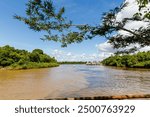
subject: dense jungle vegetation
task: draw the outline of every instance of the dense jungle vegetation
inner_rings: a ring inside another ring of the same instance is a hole
[[[122,55],[117,55],[111,56],[103,60],[102,63],[104,65],[111,66],[124,67],[139,68],[150,68],[150,51],[146,52],[139,52],[136,54],[130,55],[128,54],[124,55],[120,56]]]
[[[31,52],[25,51],[27,50],[22,50],[16,49],[13,47],[8,46],[10,45],[5,45],[7,46],[0,47],[0,68],[17,69],[23,69],[40,68],[53,67],[58,66],[57,60],[55,58],[51,57],[48,55],[44,53],[43,52],[41,49],[35,49]]]

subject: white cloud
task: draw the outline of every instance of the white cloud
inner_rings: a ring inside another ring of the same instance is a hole
[[[125,7],[118,13],[116,17],[117,21],[122,21],[123,18],[131,18],[138,10],[138,6],[136,0],[126,0],[125,3],[127,3],[127,6]]]
[[[108,53],[106,52],[112,53],[116,52],[114,51],[116,50],[112,49],[112,45],[109,43],[108,42],[108,41],[105,42],[98,45],[97,44],[97,48],[98,48],[100,52],[105,52]]]
[[[146,46],[140,49],[141,52],[146,51],[150,51],[150,46]]]
[[[101,60],[102,60],[112,55],[113,55],[114,52],[116,52],[115,48],[114,50],[111,44],[109,43],[108,42],[108,41],[105,42],[95,46],[98,48],[99,52],[100,61]]]
[[[108,41],[105,42],[98,45],[97,46],[98,50],[99,48],[99,57],[101,60],[106,58],[112,55],[114,55],[112,54],[118,50],[114,49],[113,49],[112,45],[109,43],[108,42]],[[142,48],[138,51],[142,52],[145,51],[149,51],[150,50],[150,46],[146,46]],[[134,47],[133,46],[139,47],[138,46],[140,45],[132,45],[124,49],[127,49]],[[123,49],[120,49],[120,51],[123,50]]]
[[[51,56],[55,57],[58,61],[99,61],[101,56],[97,53],[91,54],[87,54],[83,53],[81,54],[77,54],[69,52],[67,52],[60,50],[55,49],[54,51],[53,49]]]

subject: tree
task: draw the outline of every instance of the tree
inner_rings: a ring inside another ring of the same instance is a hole
[[[138,12],[132,16],[134,17],[129,18],[125,18],[120,21],[117,20],[116,17],[119,12],[129,4],[126,2],[124,2],[121,6],[109,11],[110,12],[104,13],[104,14],[102,18],[102,24],[96,28],[95,29],[93,32],[95,35],[105,36],[113,46],[113,47],[117,49],[122,48],[123,48],[123,50],[116,53],[130,53],[134,52],[139,49],[145,46],[149,46],[150,44],[150,26],[149,28],[150,23],[148,15],[150,13],[146,10],[144,13],[144,16],[141,12],[143,7],[144,9],[149,2],[150,1],[144,2],[146,0],[137,0],[137,1],[139,5],[139,12]],[[141,27],[138,29],[129,29],[125,28],[125,25],[130,21],[141,21],[147,23],[148,26],[146,27]],[[129,35],[125,35],[117,32],[122,31],[122,30],[128,32]],[[127,49],[126,48],[126,47],[130,47],[128,46],[132,46],[134,47]],[[135,45],[139,45],[138,46],[134,46],[133,45],[133,44]],[[144,4],[143,6],[141,5]],[[116,33],[115,35],[113,34]]]
[[[150,2],[149,0],[137,0],[139,7],[139,13],[138,11],[135,15],[139,17],[142,17],[144,19],[150,19],[150,13],[149,6],[148,6]],[[140,11],[143,11],[143,13],[140,13]]]
[[[102,24],[97,28],[95,28],[97,29],[93,32],[97,35],[103,36],[104,35],[108,38],[109,42],[110,43],[112,44],[114,48],[118,49],[120,48],[124,48],[124,50],[117,53],[123,53],[123,52],[127,53],[131,53],[134,52],[139,49],[145,46],[149,46],[150,44],[150,26],[149,28],[150,22],[148,18],[148,14],[146,11],[144,15],[140,12],[145,6],[142,7],[141,4],[148,4],[148,2],[144,3],[146,2],[140,3],[145,0],[138,0],[139,6],[139,12],[138,12],[132,16],[134,17],[129,18],[125,18],[120,21],[117,20],[116,17],[120,10],[127,6],[129,4],[126,2],[124,2],[121,6],[109,11],[110,12],[105,13],[102,18],[103,20]],[[125,28],[125,25],[130,21],[141,21],[147,23],[147,27],[142,27],[142,26],[138,29],[129,29]],[[123,31],[121,30],[128,32],[129,35],[126,35],[118,33],[118,31]],[[126,49],[126,47],[128,47],[132,45],[133,47],[129,49]],[[110,35],[115,33],[117,32],[117,34],[115,35]],[[133,46],[133,44],[135,45],[139,45],[137,46]]]
[[[35,31],[44,31],[48,34],[41,38],[43,40],[51,40],[62,43],[62,47],[66,47],[68,43],[69,44],[74,43],[79,43],[83,41],[84,39],[88,39],[91,38],[89,34],[90,34],[90,29],[91,31],[92,27],[86,24],[82,24],[78,25],[76,24],[72,24],[72,21],[68,20],[63,16],[65,12],[65,8],[63,7],[58,10],[55,10],[55,8],[51,0],[29,0],[29,1],[26,5],[26,17],[22,17],[17,15],[14,16],[14,18],[19,20],[22,21],[29,26],[29,28]],[[72,27],[76,28],[77,31],[72,31]],[[56,33],[57,31],[57,35]]]
[[[102,61],[102,64],[109,66],[125,67],[131,67],[146,68],[150,68],[150,52],[138,52],[137,54],[131,55],[125,55],[119,56],[117,55],[111,56],[107,58]]]
[[[14,17],[19,20],[22,21],[29,26],[29,28],[34,30],[35,31],[46,31],[48,35],[44,35],[43,41],[44,40],[52,40],[57,42],[61,42],[63,47],[65,47],[69,44],[74,43],[79,43],[87,39],[91,39],[96,36],[105,36],[113,46],[113,47],[118,49],[121,48],[125,48],[133,44],[137,44],[140,46],[139,48],[135,47],[125,50],[121,51],[121,53],[124,52],[128,53],[133,52],[142,47],[150,45],[150,27],[146,27],[146,28],[142,27],[137,30],[131,29],[132,30],[127,29],[124,27],[128,21],[142,21],[147,22],[150,24],[149,20],[144,20],[147,19],[145,18],[150,19],[150,14],[149,12],[145,12],[144,19],[142,16],[140,10],[142,10],[142,8],[146,7],[149,2],[149,0],[137,0],[137,1],[139,5],[139,12],[138,12],[131,18],[125,18],[121,21],[117,21],[116,18],[116,14],[120,12],[121,10],[122,9],[128,5],[125,1],[121,6],[109,11],[109,12],[104,13],[102,19],[102,23],[99,25],[95,26],[91,26],[87,24],[73,24],[73,22],[64,17],[65,9],[64,7],[60,8],[59,10],[55,10],[55,6],[53,4],[51,0],[29,0],[29,1],[26,5],[26,17],[23,17],[16,15]],[[124,35],[117,33],[114,37],[113,34],[119,31],[123,30],[129,33],[130,35]]]
[[[10,66],[14,68],[18,67],[23,68],[31,68],[46,67],[57,66],[58,64],[57,65],[57,60],[54,58],[49,56],[49,55],[42,53],[44,52],[40,49],[35,49],[31,52],[25,51],[27,50],[21,50],[13,48],[15,47],[11,47],[7,45],[6,46],[0,47],[0,67],[5,67]]]
[[[43,54],[43,50],[39,49],[35,49],[31,52],[34,53]]]
[[[32,52],[29,56],[31,62],[40,62],[40,54],[36,52]]]

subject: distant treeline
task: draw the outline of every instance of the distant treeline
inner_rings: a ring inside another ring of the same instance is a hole
[[[59,64],[86,64],[86,62],[80,61],[66,61],[62,62],[59,62]]]
[[[150,68],[150,51],[146,52],[138,52],[137,54],[131,55],[126,55],[118,56],[120,55],[111,56],[103,60],[102,63],[104,65],[111,66],[124,67],[139,68]]]
[[[58,66],[58,64],[55,58],[54,57],[50,57],[50,56],[44,53],[43,52],[41,49],[35,49],[31,52],[25,51],[27,50],[22,50],[16,49],[13,47],[8,46],[10,45],[5,45],[7,46],[0,47],[0,67],[2,68],[6,67],[12,69],[23,69],[36,68],[40,68],[51,67]]]

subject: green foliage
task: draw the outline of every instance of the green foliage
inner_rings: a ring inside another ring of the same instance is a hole
[[[31,52],[34,53],[43,54],[43,51],[40,49],[35,49]]]
[[[146,68],[150,68],[150,51],[148,52],[138,52],[137,54],[131,55],[123,55],[121,56],[117,55],[109,57],[103,60],[102,63],[105,65],[111,66],[124,67],[135,67]]]
[[[66,47],[68,44],[75,43],[79,43],[83,41],[84,39],[88,39],[92,38],[90,31],[92,28],[92,27],[86,24],[80,25],[80,24],[78,25],[72,24],[72,21],[66,19],[68,18],[64,17],[65,9],[64,7],[60,8],[61,9],[56,9],[52,1],[53,0],[29,0],[27,4],[26,5],[26,16],[24,17],[17,15],[14,16],[14,18],[18,20],[23,22],[29,26],[29,28],[35,31],[42,31],[46,32],[46,35],[43,35],[45,36],[40,39],[44,40],[48,40],[62,43],[62,47]],[[75,29],[74,31],[72,30]],[[75,28],[72,28],[73,27]]]
[[[33,62],[40,62],[40,54],[36,52],[32,52],[29,56],[29,57],[32,63]]]
[[[134,67],[139,68],[150,68],[150,61],[146,61],[144,62],[140,62],[134,65]]]
[[[139,5],[139,13],[137,10],[137,13],[130,18],[125,18],[121,21],[117,21],[116,18],[117,14],[125,7],[129,4],[125,2],[120,6],[115,8],[103,14],[102,21],[101,23],[95,26],[91,26],[87,24],[73,24],[73,22],[64,17],[65,9],[64,7],[57,9],[56,8],[53,3],[52,0],[29,0],[27,4],[26,5],[26,16],[24,17],[16,15],[14,17],[20,21],[21,21],[28,25],[30,29],[32,29],[35,31],[42,31],[46,32],[46,35],[41,39],[46,40],[48,40],[62,43],[62,47],[66,47],[68,44],[75,43],[79,43],[87,39],[91,39],[96,36],[105,36],[113,46],[113,47],[117,49],[120,48],[124,48],[131,45],[132,44],[136,44],[140,45],[140,48],[146,46],[150,46],[150,25],[146,28],[143,27],[138,29],[129,29],[125,28],[126,23],[130,22],[131,21],[137,21],[149,22],[149,20],[147,21],[145,19],[146,18],[150,19],[150,12],[147,8],[144,12],[144,18],[143,17],[142,19],[143,15],[140,11],[142,8],[146,8],[149,2],[149,0],[137,0],[137,1]],[[135,47],[133,47],[133,48],[121,51],[121,52],[128,53],[132,53],[139,49],[139,48]],[[131,35],[126,36],[118,33],[117,32],[122,30],[127,32]],[[116,33],[116,35],[113,34]]]
[[[139,5],[139,10],[140,10],[145,7],[146,7],[149,2],[149,0],[137,0],[137,1]]]
[[[25,51],[27,50],[22,50],[16,49],[7,45],[3,47],[0,47],[0,67],[8,67],[20,69],[37,68],[49,67],[54,66],[58,66],[57,60],[55,58],[51,57],[46,54],[44,54],[42,50],[38,49],[36,49],[31,52]]]
[[[101,25],[91,26],[87,24],[73,24],[73,22],[69,20],[68,20],[64,17],[65,9],[64,7],[57,9],[56,8],[53,3],[52,0],[29,0],[27,4],[26,5],[26,16],[24,17],[16,15],[14,17],[20,21],[21,21],[28,25],[30,29],[32,29],[35,31],[45,31],[46,33],[42,39],[45,40],[50,40],[62,43],[62,47],[66,47],[68,44],[75,43],[79,43],[87,39],[91,39],[96,36],[105,36],[113,46],[115,48],[124,48],[131,45],[132,44],[138,44],[142,47],[150,45],[150,28],[141,28],[134,30],[130,30],[125,28],[126,23],[130,21],[146,21],[140,17],[143,15],[140,12],[135,14],[132,18],[125,18],[120,22],[116,20],[116,14],[122,10],[122,9],[128,5],[128,4],[124,2],[121,6],[117,7],[110,11],[103,14],[102,21],[103,22],[99,24]],[[139,4],[139,10],[141,10],[141,8],[146,7],[149,2],[149,0],[136,0]],[[130,36],[126,36],[119,34],[112,36],[113,34],[121,30],[125,31],[131,34]],[[121,52],[131,53],[137,50],[139,48],[135,47],[134,47],[129,50],[125,50]],[[149,18],[150,19],[149,11],[147,9],[145,12],[145,17]]]
[[[11,65],[10,68],[11,69],[29,69],[38,68],[42,68],[55,67],[56,67],[60,65],[57,63],[46,63],[40,62],[42,63],[33,62],[29,62],[26,64],[20,65],[17,63]]]
[[[139,7],[139,12],[138,12],[133,16],[139,17],[141,19],[145,19],[148,20],[146,19],[150,20],[150,10],[148,5],[150,2],[149,0],[137,0]],[[142,14],[141,12],[142,10]]]
[[[125,18],[120,21],[117,21],[116,18],[116,14],[118,14],[122,8],[126,7],[126,3],[124,3],[124,5],[118,8],[111,10],[103,15],[102,19],[103,21],[101,25],[94,31],[92,32],[96,35],[104,36],[108,39],[110,44],[115,48],[117,49],[122,48],[123,50],[122,53],[132,53],[141,48],[145,46],[149,46],[150,44],[150,40],[149,42],[150,36],[150,27],[148,26],[147,28],[143,27],[142,27],[138,29],[129,29],[125,28],[125,26],[128,22],[135,21],[141,21],[149,23],[149,21],[145,21],[145,20],[141,18],[139,19],[135,14],[133,17],[129,18]],[[129,33],[129,35],[125,35],[118,33],[115,35],[113,34],[119,31],[125,31]],[[133,44],[137,44],[141,47],[136,47],[136,46],[130,49],[123,49],[125,48]]]

